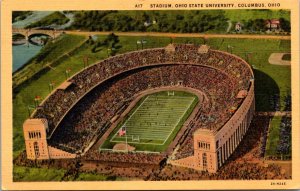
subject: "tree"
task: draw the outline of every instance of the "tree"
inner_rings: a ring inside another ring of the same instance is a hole
[[[281,29],[286,32],[290,32],[291,30],[290,21],[287,20],[283,18],[281,18],[279,19],[280,23]]]
[[[119,37],[113,33],[112,33],[108,35],[107,38],[108,42],[111,42],[111,47],[115,47],[115,46],[119,41]]]
[[[265,30],[266,28],[265,20],[263,19],[255,19],[253,23],[253,29],[257,31]]]

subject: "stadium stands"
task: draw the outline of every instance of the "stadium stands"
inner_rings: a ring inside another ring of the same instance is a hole
[[[236,98],[240,91],[244,92],[245,97],[252,86],[253,73],[250,66],[243,60],[231,54],[199,46],[184,44],[172,44],[165,48],[149,49],[127,53],[111,57],[82,70],[67,80],[68,84],[64,89],[55,89],[50,96],[42,102],[33,114],[32,118],[45,118],[48,122],[48,143],[52,146],[73,153],[83,153],[97,137],[101,137],[111,125],[111,121],[116,115],[122,113],[138,93],[155,88],[182,86],[198,90],[204,93],[208,98],[196,115],[191,121],[183,139],[179,139],[180,147],[176,155],[176,159],[184,158],[194,154],[194,146],[193,135],[197,129],[206,129],[210,131],[218,131],[229,121],[240,107],[246,98]],[[108,159],[111,154],[99,154],[92,150],[87,153],[85,157]],[[127,158],[123,152],[118,158]],[[146,158],[147,154],[138,154]]]

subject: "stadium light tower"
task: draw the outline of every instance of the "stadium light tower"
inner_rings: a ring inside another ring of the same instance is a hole
[[[35,107],[36,108],[37,108],[40,100],[41,100],[41,97],[37,95],[37,97],[36,95],[34,99]]]
[[[144,47],[144,43],[145,45],[147,42],[147,41],[143,39],[142,41],[141,39],[142,47],[142,51]]]
[[[111,50],[109,47],[107,50],[107,57],[109,57],[109,52],[110,54]]]
[[[69,74],[71,70],[70,68],[69,68],[65,70],[65,74],[66,80],[69,78]]]
[[[233,46],[229,45],[227,45],[227,51],[228,53],[230,48],[230,52],[232,55],[233,51]]]
[[[136,47],[138,51],[138,45],[141,44],[141,41],[139,40],[136,41]]]
[[[84,68],[88,66],[88,62],[89,58],[88,56],[84,56],[83,59],[83,66]]]
[[[55,83],[53,82],[49,82],[48,86],[49,88],[49,89],[50,94],[52,90],[53,91]]]
[[[249,53],[247,52],[245,52],[245,57],[247,62],[249,63]]]
[[[28,114],[29,119],[31,115],[31,109],[34,110],[36,108],[34,106],[30,105],[27,106]]]

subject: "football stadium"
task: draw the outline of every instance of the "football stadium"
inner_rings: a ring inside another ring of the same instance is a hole
[[[230,53],[212,49],[206,45],[182,44],[170,44],[165,47],[139,50],[110,57],[84,69],[69,78],[57,88],[42,102],[37,104],[37,108],[23,124],[23,128],[26,147],[26,154],[28,159],[69,159],[78,158],[119,163],[159,163],[166,159],[168,164],[195,169],[201,171],[216,172],[226,161],[238,146],[249,128],[255,109],[254,86],[254,76],[251,66],[244,60]]]

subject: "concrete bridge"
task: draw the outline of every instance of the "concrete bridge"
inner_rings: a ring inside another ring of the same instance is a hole
[[[51,37],[53,39],[57,38],[57,37],[63,33],[63,31],[51,30],[47,30],[31,29],[25,29],[13,28],[12,31],[13,34],[20,34],[26,37],[24,38],[27,40],[29,40],[30,39],[32,35],[41,34],[47,35]]]

